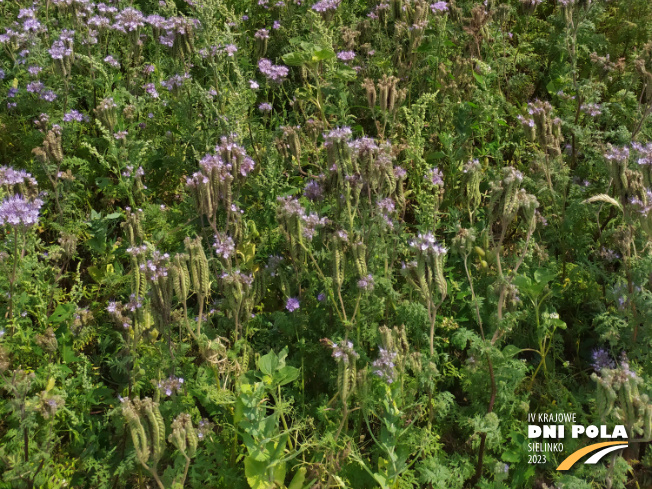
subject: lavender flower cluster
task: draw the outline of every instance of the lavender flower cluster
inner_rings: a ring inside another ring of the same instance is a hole
[[[603,348],[598,348],[593,350],[591,355],[592,359],[591,365],[596,372],[599,373],[604,369],[614,370],[615,369],[619,369],[625,377],[628,377],[636,379],[638,377],[636,373],[630,369],[630,365],[629,360],[625,351],[622,351],[618,360],[619,361],[615,361],[607,350]]]
[[[325,146],[336,142],[346,142],[351,138],[352,134],[351,128],[346,126],[341,127],[337,127],[328,132],[323,134],[325,141]]]
[[[281,265],[284,260],[283,256],[273,255],[268,258],[268,262],[265,266],[269,273],[271,277],[275,277],[278,273],[278,269]]]
[[[294,312],[296,310],[300,308],[300,301],[296,298],[291,297],[287,299],[285,308],[290,312]]]
[[[314,202],[323,200],[324,196],[323,195],[324,190],[319,181],[317,180],[312,180],[307,183],[304,189],[303,195],[310,200]]]
[[[21,227],[25,228],[33,226],[38,222],[39,212],[44,203],[41,199],[37,198],[32,200],[27,199],[20,194],[16,194],[8,197],[0,203],[0,225],[7,224],[16,227]]]
[[[448,11],[449,8],[447,3],[444,1],[438,1],[430,5],[430,7],[433,13],[442,13]]]
[[[604,368],[610,369],[614,369],[616,365],[615,361],[611,357],[609,353],[606,349],[602,348],[597,348],[592,351],[592,360],[591,364],[594,370],[599,373]]]
[[[349,340],[344,340],[339,343],[333,342],[331,343],[332,353],[332,357],[336,359],[336,361],[341,362],[347,364],[354,359],[359,358],[359,354],[355,351],[353,347],[353,343]]]
[[[30,173],[23,170],[17,170],[11,167],[5,166],[0,166],[0,185],[4,185],[11,187],[18,185],[37,186],[37,183]]]
[[[168,253],[161,254],[157,249],[152,254],[152,258],[148,260],[145,264],[140,265],[141,271],[147,273],[147,278],[151,281],[158,281],[159,278],[167,277],[168,273],[169,259],[170,257]]]
[[[251,288],[253,284],[254,278],[252,274],[248,274],[242,273],[238,268],[229,272],[223,272],[220,277],[222,280],[224,285],[231,285],[238,284],[243,286],[247,288]]]
[[[288,220],[295,218],[299,219],[302,224],[302,235],[309,240],[312,240],[316,233],[317,228],[320,228],[326,225],[330,222],[326,217],[320,217],[315,213],[306,214],[306,212],[297,199],[290,196],[276,198],[279,205],[277,212],[280,218]]]
[[[171,375],[166,379],[158,382],[157,386],[161,393],[169,397],[174,393],[178,394],[182,392],[184,382],[183,378]]]
[[[436,166],[425,173],[424,178],[425,180],[433,185],[442,187],[444,186],[443,173]]]
[[[215,241],[213,247],[217,256],[226,260],[233,256],[235,252],[235,244],[232,238],[224,233],[217,233],[214,237]]]
[[[395,361],[397,354],[395,351],[390,351],[381,347],[379,349],[379,356],[372,364],[373,369],[373,374],[378,376],[389,384],[393,383],[396,374],[395,369]]]
[[[323,13],[332,10],[336,10],[339,6],[342,0],[320,0],[311,7],[311,8],[317,12]]]
[[[368,292],[373,290],[375,286],[375,281],[372,275],[370,274],[369,274],[364,277],[361,278],[357,283],[358,288],[360,289]]]
[[[143,307],[142,298],[131,293],[129,302],[125,305],[118,301],[109,301],[107,305],[106,309],[109,314],[117,324],[122,326],[124,329],[128,329],[133,325],[133,320],[125,314],[130,313],[134,313]]]
[[[281,65],[274,65],[269,59],[264,58],[259,60],[258,67],[262,74],[269,80],[274,82],[279,83],[283,82],[289,73],[289,69],[285,66]]]
[[[436,256],[446,254],[448,250],[444,247],[437,243],[436,239],[432,233],[424,233],[426,234],[419,233],[417,237],[410,241],[410,246],[415,249],[423,253],[428,254],[432,254]]]

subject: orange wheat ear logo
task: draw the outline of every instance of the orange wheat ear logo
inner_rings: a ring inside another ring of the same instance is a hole
[[[583,463],[588,464],[595,464],[599,461],[606,455],[611,452],[624,448],[628,446],[628,442],[604,442],[593,444],[576,451],[567,457],[557,468],[558,471],[568,470],[580,459],[586,455],[597,450],[599,450]]]

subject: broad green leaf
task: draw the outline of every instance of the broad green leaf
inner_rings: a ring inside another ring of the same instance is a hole
[[[336,56],[334,51],[329,48],[320,48],[313,51],[312,54],[312,61],[314,62],[318,61],[322,61],[334,58]]]
[[[296,368],[291,366],[283,366],[278,372],[275,376],[275,379],[279,386],[285,385],[292,382],[298,378],[300,370]]]
[[[296,52],[292,52],[284,55],[282,57],[284,63],[289,66],[300,66],[306,63],[310,59],[307,53]]]
[[[69,303],[67,304],[60,304],[56,307],[54,312],[48,319],[49,323],[59,324],[71,318],[73,314],[75,309],[75,305]]]
[[[275,372],[279,365],[279,359],[277,355],[271,349],[269,353],[261,357],[258,362],[258,367],[262,373],[268,375],[273,376]]]
[[[535,281],[541,284],[546,284],[557,276],[557,272],[542,268],[541,268],[535,271],[534,276]]]

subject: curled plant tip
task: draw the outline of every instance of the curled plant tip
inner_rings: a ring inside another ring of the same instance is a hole
[[[476,232],[474,228],[465,228],[459,227],[456,235],[452,241],[452,248],[462,255],[468,255],[474,250],[475,246],[476,236]]]
[[[377,95],[376,89],[373,80],[370,79],[366,77],[362,86],[366,91],[367,101],[369,108],[374,109],[376,105]]]
[[[164,395],[169,397],[175,393],[178,394],[182,392],[183,387],[185,379],[171,375],[168,378],[158,382],[151,380]]]
[[[378,87],[378,97],[380,109],[391,113],[395,111],[405,99],[406,95],[406,91],[403,89],[398,89],[399,78],[392,76],[387,76],[385,73],[377,83]]]
[[[329,339],[325,338],[320,342],[333,350],[331,355],[338,363],[340,362],[346,364],[353,363],[361,356],[355,350],[351,341],[347,340],[343,340],[340,342],[335,342]]]
[[[477,159],[467,161],[463,168],[464,177],[467,202],[468,207],[474,212],[480,205],[482,197],[480,190],[480,184],[482,180],[482,166]]]
[[[112,97],[109,97],[102,100],[97,106],[94,111],[98,119],[104,127],[105,127],[112,133],[117,123],[117,105]]]
[[[190,272],[188,266],[189,255],[187,254],[177,253],[172,260],[172,264],[169,270],[173,285],[174,292],[181,301],[184,302],[188,299],[190,292],[190,285],[191,281],[190,276]]]
[[[526,117],[519,115],[518,118],[531,141],[538,143],[542,150],[546,153],[552,156],[561,156],[561,145],[563,141],[563,137],[561,131],[561,119],[557,117],[553,117],[553,107],[549,102],[537,100],[528,104],[528,116]]]
[[[58,242],[61,246],[66,257],[71,258],[76,252],[77,245],[78,239],[77,235],[72,233],[62,232]]]
[[[300,126],[281,126],[280,128],[283,132],[283,140],[289,150],[289,153],[296,161],[301,162],[301,144],[299,136],[300,132]]]
[[[210,274],[208,265],[208,261],[204,252],[200,236],[193,239],[188,237],[184,241],[187,253],[189,257],[191,282],[194,292],[200,294],[204,297],[208,297],[210,293]]]
[[[160,459],[165,448],[165,426],[163,418],[159,410],[159,405],[150,398],[141,399],[121,399],[122,407],[122,413],[126,420],[132,439],[136,453],[137,460],[149,470],[155,470],[157,464]],[[147,466],[151,461],[152,467]]]
[[[192,458],[195,455],[199,439],[189,414],[183,413],[176,417],[171,426],[173,432],[168,436],[168,441],[173,444],[176,448],[188,458]]]
[[[644,380],[636,372],[632,371],[626,353],[622,352],[618,362],[614,362],[604,350],[596,350],[593,355],[594,361],[594,368],[600,367],[599,373],[594,373],[590,376],[597,384],[596,402],[601,421],[606,422],[610,416],[619,423],[625,425],[626,431],[630,438],[638,436],[648,439],[652,436],[652,405],[648,395],[640,392],[638,387],[644,384]]]
[[[186,184],[192,195],[199,212],[207,216],[215,230],[217,225],[217,214],[220,209],[229,216],[234,212],[235,204],[234,200],[240,187],[255,167],[255,161],[248,156],[244,148],[235,142],[235,135],[221,137],[219,144],[215,148],[215,154],[207,154],[199,161],[200,171],[196,172],[186,179]]]

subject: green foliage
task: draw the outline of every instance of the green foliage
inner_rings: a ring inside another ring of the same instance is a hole
[[[357,1],[117,0],[109,2],[0,0],[0,488],[283,488],[652,487],[652,403],[652,4],[646,0]],[[589,442],[566,437],[564,453],[548,452],[546,464],[530,462],[527,414],[571,412],[584,424],[626,425],[631,445],[593,466],[579,464],[568,474],[554,470],[565,455]]]

